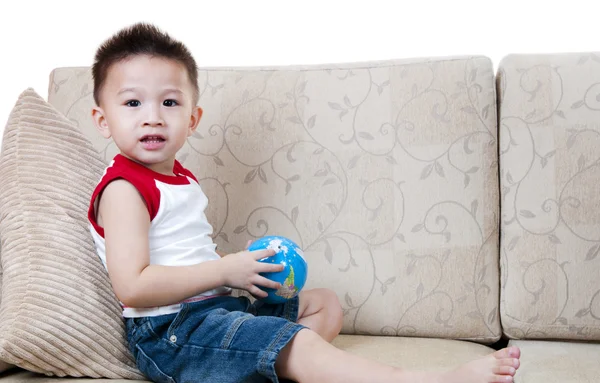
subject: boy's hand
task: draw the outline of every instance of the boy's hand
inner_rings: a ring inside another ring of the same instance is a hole
[[[222,263],[222,273],[224,280],[224,285],[229,287],[243,289],[258,298],[264,298],[268,295],[265,291],[261,290],[258,286],[275,289],[279,289],[282,284],[270,280],[258,274],[260,273],[271,272],[279,272],[284,269],[284,265],[278,264],[271,264],[259,262],[259,260],[276,254],[275,250],[269,249],[270,250],[244,251],[227,255],[220,260]]]

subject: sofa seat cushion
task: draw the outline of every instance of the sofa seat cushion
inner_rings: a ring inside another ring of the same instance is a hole
[[[97,383],[107,382],[114,383],[127,383],[146,382],[140,380],[118,379],[107,379],[103,378],[99,379],[91,378],[65,378],[48,376],[17,368],[15,368],[0,374],[0,382],[5,383],[54,383],[63,381],[73,383],[84,383],[82,382]]]
[[[335,346],[351,353],[397,367],[433,371],[447,370],[466,362],[489,354],[495,350],[485,346],[471,342],[439,339],[395,337],[352,335],[340,335],[332,342]],[[40,383],[54,383],[68,378],[61,378],[49,377],[18,369],[13,370],[0,375],[0,383],[19,383],[23,382]],[[108,379],[67,379],[72,383],[88,382],[99,383],[103,382],[118,383],[130,383],[141,382],[136,380]]]
[[[598,383],[600,375],[600,344],[561,342],[512,340],[510,344],[521,348],[521,366],[515,378],[515,383]]]
[[[451,369],[471,360],[487,355],[495,351],[486,346],[470,342],[444,339],[399,337],[368,336],[356,335],[340,335],[332,342],[336,347],[357,355],[375,360],[382,363],[402,368],[433,371],[442,371]]]
[[[63,381],[73,383],[87,382],[92,383],[99,383],[103,382],[108,383],[127,383],[146,382],[142,380],[116,379],[105,379],[83,378],[61,378],[52,376],[48,376],[25,370],[18,368],[14,368],[0,375],[0,382],[5,383],[53,383]]]

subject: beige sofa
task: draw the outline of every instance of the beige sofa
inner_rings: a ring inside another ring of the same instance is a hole
[[[231,251],[242,248],[247,239],[273,233],[291,237],[304,247],[309,263],[309,287],[329,287],[337,292],[344,310],[343,334],[333,343],[346,350],[401,367],[424,369],[447,369],[490,352],[509,342],[522,348],[522,366],[516,377],[517,383],[600,382],[600,196],[600,55],[586,53],[547,55],[512,55],[503,59],[495,76],[492,61],[482,56],[374,62],[346,65],[263,68],[209,68],[200,70],[201,105],[205,112],[199,131],[190,138],[178,158],[197,175],[211,202],[207,214],[215,229],[215,239],[221,249]],[[92,84],[89,68],[58,68],[50,76],[48,102],[78,125],[106,162],[117,152],[113,144],[105,141],[94,131],[90,118]],[[1,383],[57,380],[16,368],[0,376]]]

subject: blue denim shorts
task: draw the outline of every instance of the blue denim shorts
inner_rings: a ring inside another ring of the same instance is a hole
[[[298,297],[281,304],[265,304],[259,301],[252,303],[245,297],[234,297],[229,296],[212,298],[204,301],[182,304],[181,310],[177,313],[151,317],[127,318],[126,323],[129,346],[140,371],[155,383],[188,383],[195,382],[218,383],[233,382],[238,383],[279,382],[275,370],[275,362],[280,352],[297,333],[305,327],[296,323],[298,315]]]

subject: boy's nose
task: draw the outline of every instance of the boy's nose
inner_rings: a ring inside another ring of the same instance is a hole
[[[159,112],[160,111],[155,108],[151,108],[143,124],[145,126],[164,126],[164,121],[161,116]]]
[[[147,119],[144,123],[143,125],[147,127],[152,127],[157,126],[159,127],[164,126],[164,121],[160,119]]]

